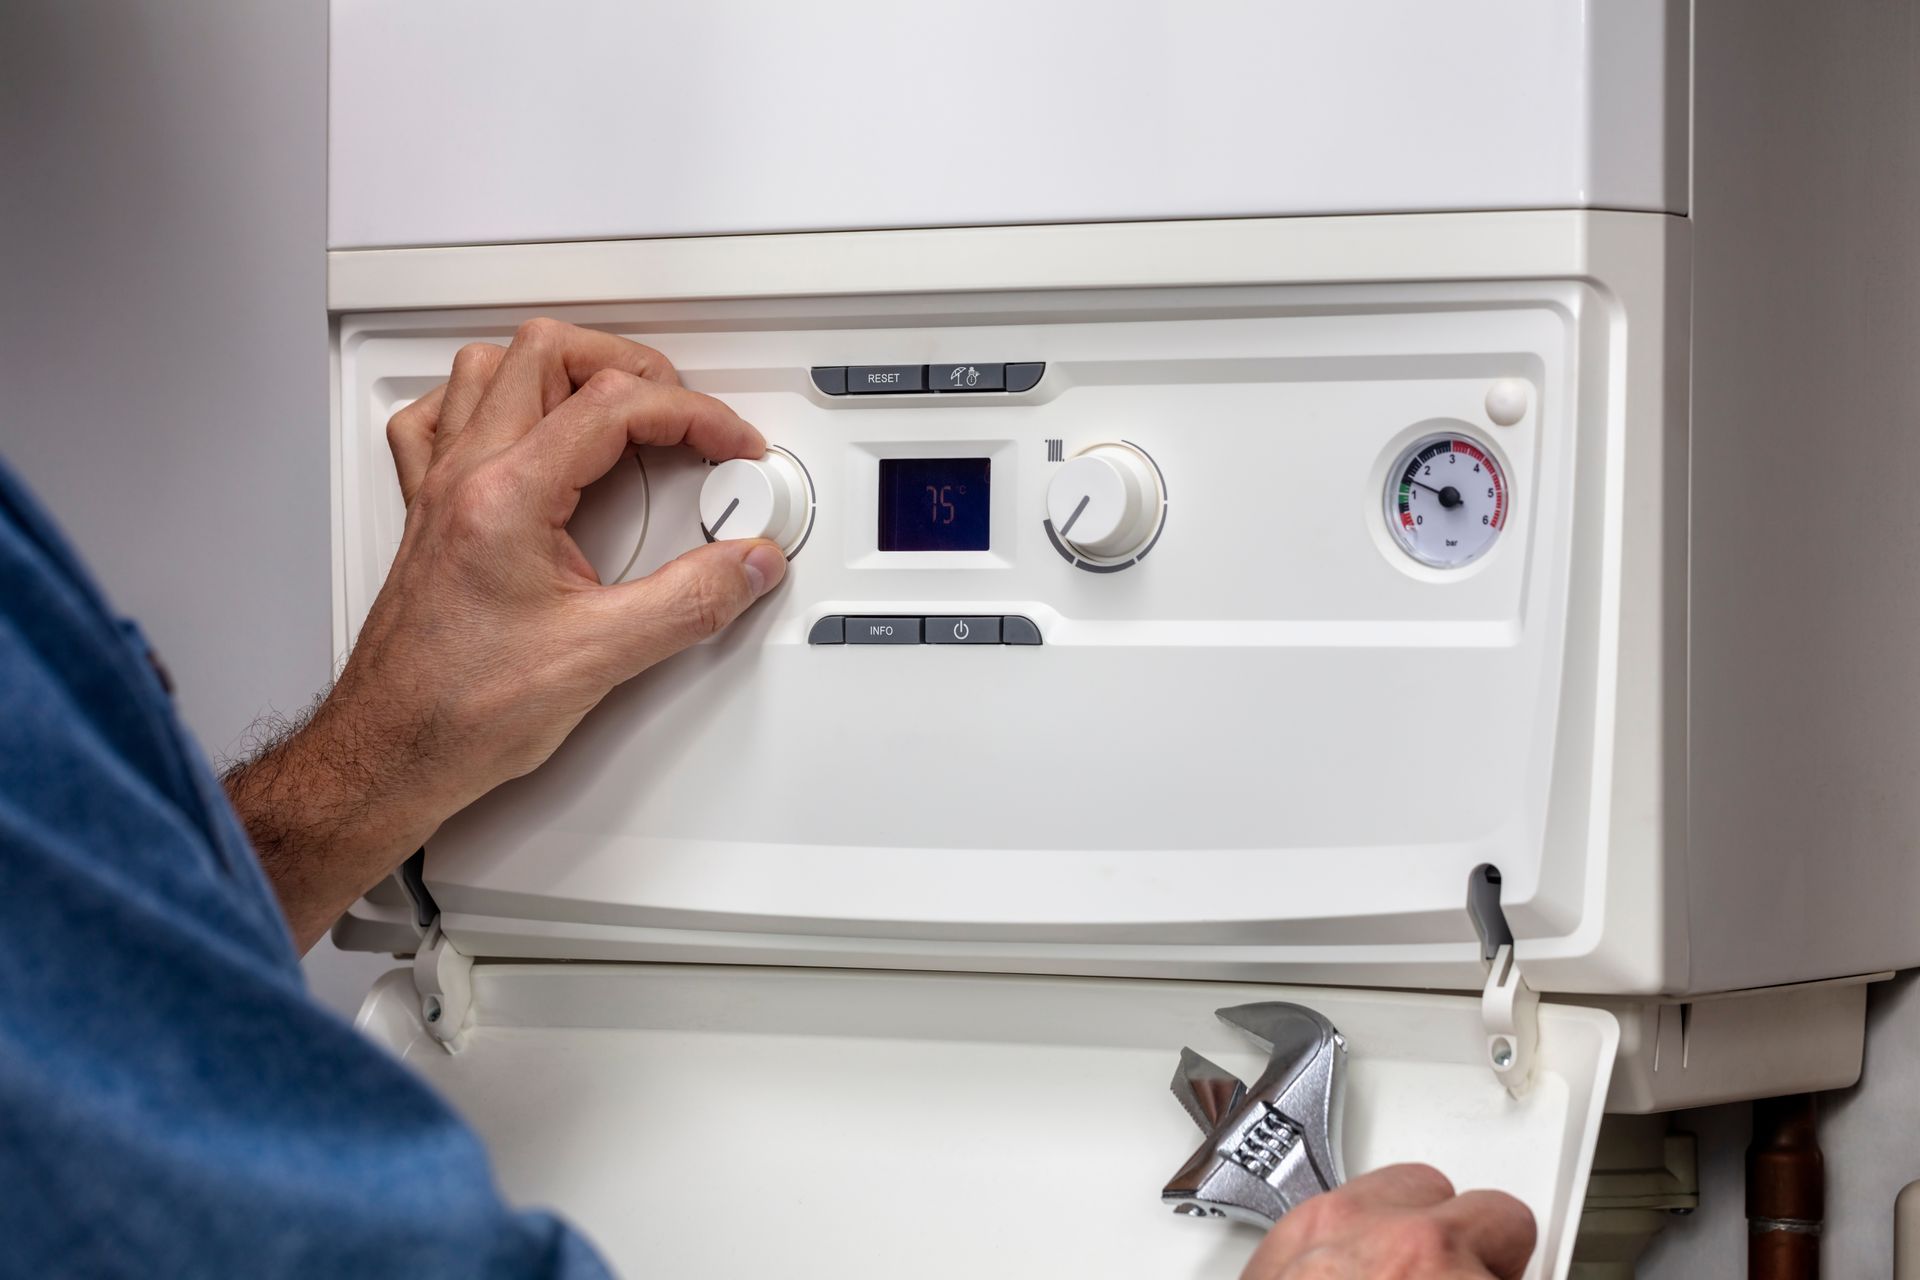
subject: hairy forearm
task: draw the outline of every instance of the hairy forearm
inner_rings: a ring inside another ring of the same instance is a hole
[[[222,781],[277,895],[299,951],[309,949],[353,902],[420,846],[445,816],[445,809],[408,781],[419,752],[385,728],[369,725],[336,697],[320,703],[304,723],[285,729],[251,759],[227,771]]]

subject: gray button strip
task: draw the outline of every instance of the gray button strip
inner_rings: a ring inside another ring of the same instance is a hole
[[[820,392],[830,396],[884,394],[979,392],[1000,391],[1022,393],[1032,390],[1044,376],[1045,362],[907,365],[881,366],[812,366],[809,377]]]
[[[830,615],[818,619],[809,630],[808,643],[816,645],[862,644],[893,645],[919,644],[1006,645],[1036,646],[1043,642],[1038,628],[1032,620],[1020,615],[984,615],[908,617],[878,617]]]

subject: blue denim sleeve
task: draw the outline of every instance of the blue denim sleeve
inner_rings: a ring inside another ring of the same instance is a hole
[[[0,466],[0,1188],[0,1275],[88,1277],[600,1277],[608,1274],[589,1246],[551,1215],[513,1212],[501,1201],[477,1138],[425,1083],[309,998],[276,902],[218,786],[180,727],[144,647],[118,621],[4,468]]]

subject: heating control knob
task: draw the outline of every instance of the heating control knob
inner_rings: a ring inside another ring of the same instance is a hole
[[[791,557],[802,546],[811,527],[815,504],[811,482],[802,464],[788,451],[771,445],[761,459],[730,459],[713,468],[704,481],[699,504],[700,525],[708,540],[759,538],[771,539]]]
[[[1048,528],[1065,553],[1088,560],[1109,563],[1125,561],[1142,553],[1152,542],[1164,516],[1165,498],[1159,472],[1151,460],[1137,447],[1123,443],[1099,443],[1068,460],[1055,471],[1047,491]]]

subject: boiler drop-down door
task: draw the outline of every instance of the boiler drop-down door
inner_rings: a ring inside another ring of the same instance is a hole
[[[1322,1186],[1403,1160],[1435,1164],[1459,1186],[1512,1192],[1535,1212],[1541,1237],[1527,1280],[1564,1277],[1619,1031],[1607,1012],[1543,1002],[1534,1085],[1515,1099],[1487,1062],[1479,997],[1221,983],[690,965],[479,962],[472,966],[474,1024],[464,1050],[452,1055],[427,1030],[410,973],[383,980],[361,1017],[362,1028],[400,1053],[453,1100],[486,1139],[501,1183],[517,1202],[555,1207],[582,1227],[621,1273],[699,1280],[765,1274],[792,1280],[979,1280],[979,1276],[1237,1280],[1270,1219]]]

